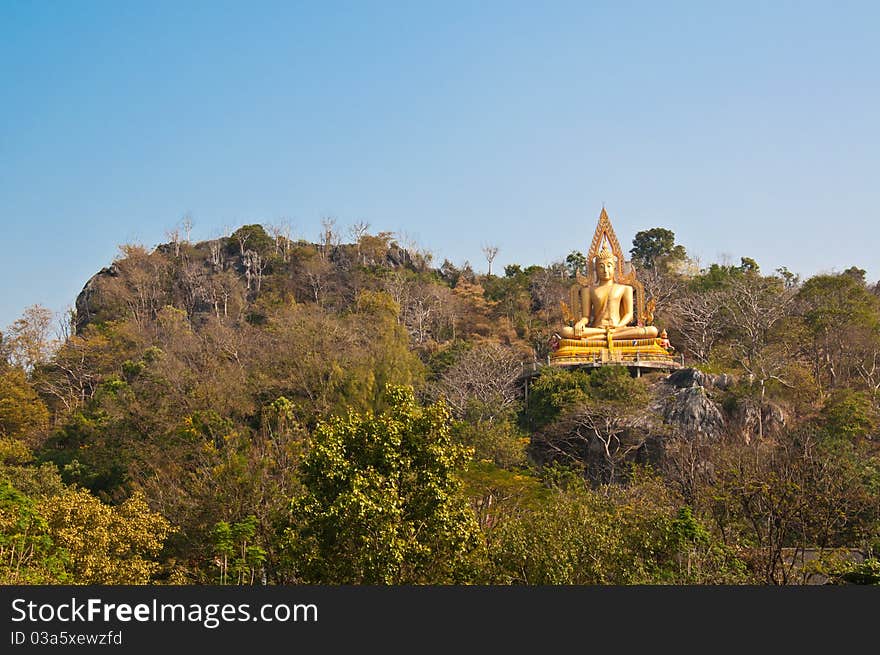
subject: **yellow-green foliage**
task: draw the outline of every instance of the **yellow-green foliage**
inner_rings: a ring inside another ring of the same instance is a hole
[[[18,368],[12,368],[0,374],[0,436],[6,436],[14,438],[21,438],[35,431],[42,430],[48,426],[49,414],[45,404],[29,384],[23,371]]]
[[[52,465],[32,466],[33,455],[23,442],[0,437],[0,584],[143,584],[149,582],[159,566],[154,560],[162,547],[171,526],[163,517],[149,510],[142,496],[135,495],[117,508],[106,505],[85,490],[64,486]]]
[[[554,491],[551,498],[536,509],[513,516],[497,527],[489,546],[488,582],[499,584],[584,585],[606,584],[619,585],[666,583],[742,582],[744,567],[736,559],[712,542],[704,528],[695,521],[689,511],[681,511],[674,496],[670,494],[659,478],[636,471],[630,487],[607,486],[593,491],[578,481]]]
[[[135,495],[118,507],[111,507],[102,503],[86,491],[79,489],[67,489],[63,494],[40,501],[35,510],[46,519],[47,532],[55,547],[65,553],[73,582],[80,584],[148,584],[160,566],[154,560],[161,549],[170,526],[167,520],[150,510],[141,496]]]

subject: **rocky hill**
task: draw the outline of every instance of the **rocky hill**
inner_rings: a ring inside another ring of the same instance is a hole
[[[388,233],[362,237],[358,244],[338,244],[335,240],[322,244],[288,240],[282,236],[270,237],[261,225],[245,225],[229,236],[196,243],[176,242],[161,244],[150,252],[140,246],[122,246],[122,257],[87,280],[76,300],[76,332],[81,333],[89,323],[132,317],[142,320],[152,319],[163,306],[170,305],[184,310],[196,324],[208,316],[258,319],[260,299],[310,301],[335,305],[351,303],[358,281],[358,273],[363,271],[426,270],[428,263],[422,253],[404,249]]]

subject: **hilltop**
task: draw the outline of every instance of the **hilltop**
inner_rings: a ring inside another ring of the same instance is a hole
[[[3,535],[31,554],[25,563],[0,568],[4,581],[104,583],[291,583],[465,582],[567,584],[802,582],[810,576],[790,558],[791,549],[819,554],[814,562],[830,580],[870,580],[880,529],[877,500],[880,297],[858,268],[802,281],[782,270],[765,276],[754,261],[696,269],[666,229],[637,234],[632,257],[657,315],[688,368],[634,378],[623,368],[605,367],[592,372],[545,366],[550,337],[563,322],[561,305],[584,258],[579,252],[550,267],[507,265],[503,275],[478,275],[468,266],[434,265],[427,252],[398,244],[390,233],[362,234],[355,243],[293,241],[248,224],[223,238],[197,243],[173,240],[152,250],[125,245],[119,258],[90,278],[77,300],[73,331],[56,350],[45,347],[39,311],[24,317],[0,342],[0,474]],[[834,557],[855,550],[868,559],[862,569]]]

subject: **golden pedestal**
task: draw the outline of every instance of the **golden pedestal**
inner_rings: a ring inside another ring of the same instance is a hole
[[[564,366],[582,365],[595,366],[610,364],[641,366],[648,368],[676,368],[680,366],[675,356],[662,346],[660,338],[636,339],[593,339],[571,339],[561,338],[558,347],[550,353],[550,364]]]

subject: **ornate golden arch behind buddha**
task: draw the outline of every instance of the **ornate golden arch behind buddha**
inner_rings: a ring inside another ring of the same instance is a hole
[[[601,211],[596,229],[587,255],[586,276],[581,275],[579,270],[576,274],[577,283],[573,285],[570,291],[571,311],[579,312],[579,301],[575,303],[575,297],[581,286],[589,286],[597,284],[599,280],[596,271],[595,262],[604,244],[616,258],[616,270],[615,279],[620,283],[632,286],[634,290],[635,315],[639,321],[648,319],[646,315],[646,303],[644,287],[637,277],[635,268],[625,258],[604,206]],[[646,324],[651,324],[649,319]]]

